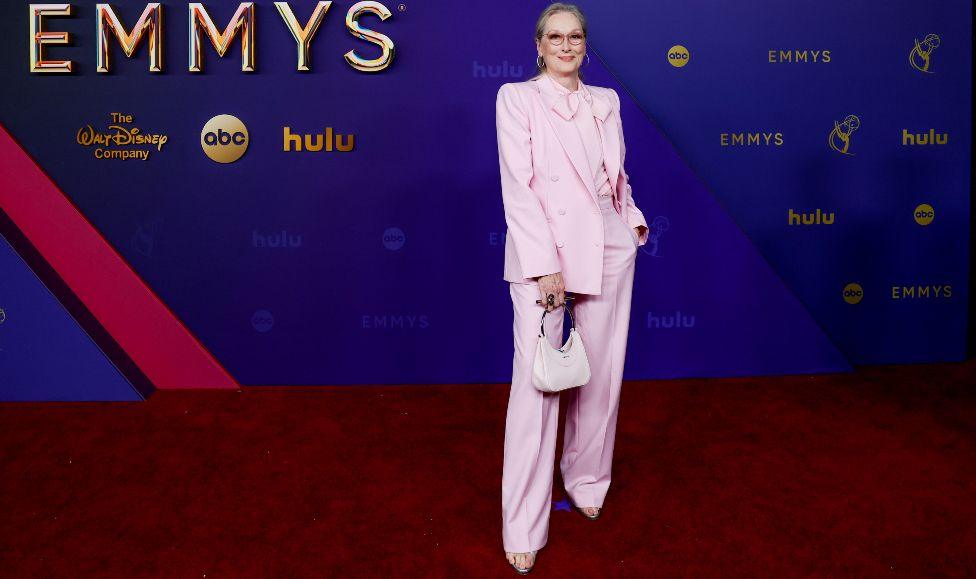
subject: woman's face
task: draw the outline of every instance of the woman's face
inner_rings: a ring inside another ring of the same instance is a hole
[[[586,44],[581,25],[576,16],[568,12],[560,12],[550,16],[545,26],[542,39],[537,40],[537,48],[544,61],[546,69],[555,74],[561,76],[577,74],[586,50]],[[562,34],[561,44],[557,46],[551,42],[550,37]],[[573,45],[570,39],[574,36],[578,39],[583,36],[582,42],[577,45]]]

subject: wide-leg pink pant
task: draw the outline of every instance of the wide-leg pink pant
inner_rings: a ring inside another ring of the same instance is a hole
[[[613,208],[609,197],[600,197],[605,228],[603,281],[600,295],[576,294],[574,313],[590,366],[591,378],[587,384],[565,392],[569,399],[560,467],[567,493],[578,507],[602,507],[611,481],[611,467],[628,330],[637,242],[636,234]],[[545,394],[531,385],[532,368],[543,309],[536,301],[540,299],[538,283],[509,283],[514,312],[514,348],[513,375],[506,420],[502,490],[503,543],[507,552],[526,552],[539,549],[547,543],[552,492],[553,470],[560,394]],[[554,347],[561,347],[564,309],[545,315],[546,336]]]

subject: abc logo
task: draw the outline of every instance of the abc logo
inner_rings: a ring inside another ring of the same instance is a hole
[[[679,45],[675,45],[668,50],[667,57],[669,63],[676,68],[684,67],[688,63],[690,56],[688,49],[686,47]]]
[[[385,230],[382,237],[382,241],[385,248],[389,250],[394,251],[401,249],[405,243],[405,233],[400,228],[394,227],[390,227]]]
[[[920,225],[925,226],[931,223],[934,218],[934,211],[933,207],[927,204],[920,204],[915,208],[913,213],[915,221]]]
[[[248,131],[241,120],[231,115],[223,114],[211,118],[205,125],[201,133],[201,146],[209,158],[220,163],[231,163],[239,159],[246,151],[249,141]]]
[[[251,321],[252,326],[257,332],[264,333],[269,332],[272,328],[274,324],[274,318],[271,312],[267,310],[256,310],[252,316]]]
[[[849,283],[844,287],[843,294],[843,299],[849,304],[857,304],[863,299],[863,288],[857,283]]]

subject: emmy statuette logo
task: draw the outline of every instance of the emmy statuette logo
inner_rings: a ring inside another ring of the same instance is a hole
[[[855,115],[849,115],[840,123],[834,120],[834,126],[828,138],[829,146],[835,151],[847,155],[855,155],[849,149],[851,142],[851,135],[859,129],[860,125],[860,119]]]
[[[249,142],[249,137],[247,129],[241,120],[231,115],[221,114],[212,118],[206,123],[201,132],[201,147],[207,156],[218,163],[231,163],[236,161],[246,152]]]
[[[934,72],[930,70],[932,52],[940,46],[941,40],[939,36],[935,34],[928,34],[921,42],[916,38],[914,41],[914,46],[909,55],[909,62],[912,68],[921,72],[931,74]]]

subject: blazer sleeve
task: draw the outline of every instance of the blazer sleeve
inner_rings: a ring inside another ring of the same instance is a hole
[[[505,218],[524,278],[532,278],[559,272],[561,268],[553,236],[538,196],[531,190],[529,184],[533,174],[530,123],[517,88],[511,82],[500,86],[496,100],[496,126],[502,194]]]
[[[643,226],[639,234],[639,239],[638,246],[643,245],[648,241],[649,232],[645,218],[643,214],[636,204],[633,198],[632,189],[629,182],[629,177],[624,168],[624,161],[626,153],[622,123],[620,112],[620,101],[619,96],[615,90],[611,88],[615,103],[615,107],[617,112],[617,118],[621,120],[618,124],[619,137],[619,141],[621,145],[621,173],[623,174],[625,183],[625,196],[631,200],[627,204],[627,212],[626,221],[631,228]]]

